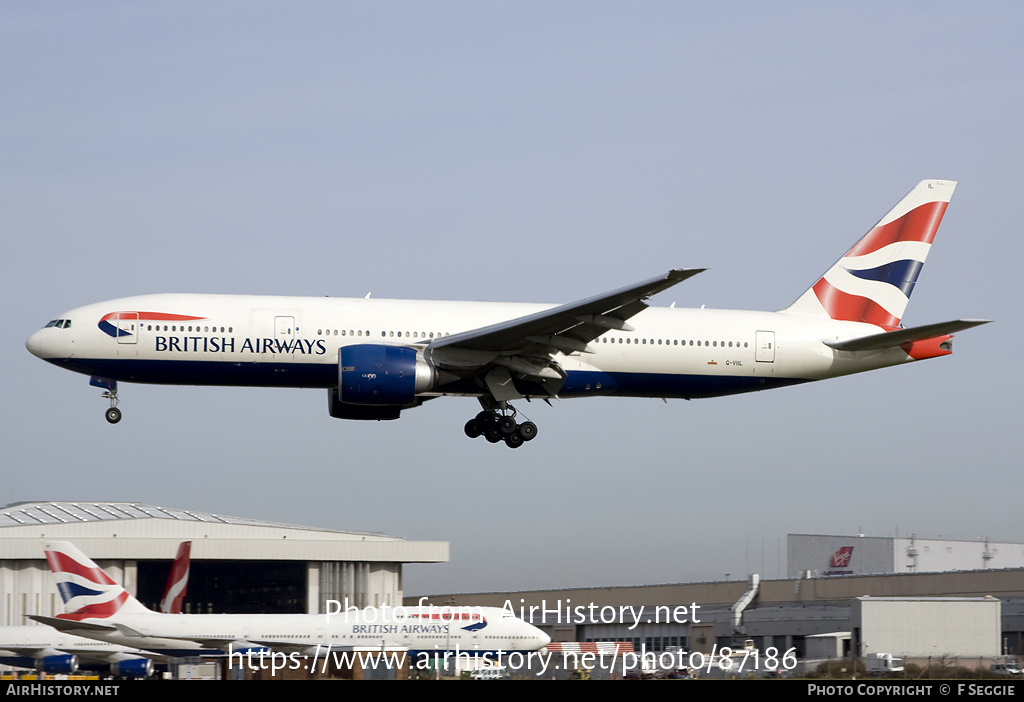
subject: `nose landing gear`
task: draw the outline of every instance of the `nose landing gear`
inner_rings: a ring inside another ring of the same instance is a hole
[[[110,407],[106,410],[105,415],[106,420],[112,424],[118,423],[122,417],[121,411],[117,408],[118,402],[117,384],[116,380],[96,376],[90,377],[90,385],[97,387],[106,388],[101,397],[110,401]]]

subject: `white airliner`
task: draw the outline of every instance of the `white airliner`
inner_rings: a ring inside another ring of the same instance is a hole
[[[338,614],[163,614],[147,609],[71,543],[49,541],[44,550],[65,605],[65,613],[56,617],[30,616],[34,620],[77,635],[177,657],[271,650],[292,656],[313,657],[333,651],[402,651],[431,653],[456,650],[472,654],[540,650],[551,641],[546,634],[504,609],[484,607],[399,607],[342,611]]]
[[[35,669],[45,674],[72,674],[80,670],[108,672],[114,676],[128,678],[146,678],[153,672],[153,659],[162,662],[167,659],[134,648],[78,636],[46,626],[31,625],[0,627],[0,663],[14,667]],[[190,542],[182,542],[172,565],[160,611],[167,613],[180,613],[182,600],[186,591],[190,562]]]
[[[124,298],[77,308],[60,316],[32,335],[26,345],[34,355],[62,367],[91,376],[91,384],[106,389],[108,422],[120,421],[116,382],[327,388],[331,416],[348,419],[396,419],[400,412],[442,395],[478,397],[483,409],[465,427],[466,434],[517,447],[538,433],[533,421],[517,422],[511,400],[609,396],[693,399],[755,391],[844,375],[950,354],[952,333],[988,320],[958,320],[905,329],[899,323],[956,183],[951,181],[923,180],[851,249],[789,307],[779,312],[661,308],[649,309],[644,300],[704,270],[682,268],[628,287],[563,305],[179,294],[163,294]]]
[[[53,675],[62,674],[73,674],[81,670],[104,670],[117,677],[142,678],[149,676],[153,668],[152,655],[135,648],[87,638],[55,630],[48,626],[31,625],[27,626],[10,626],[0,628],[0,663],[18,668],[32,668],[42,673]]]

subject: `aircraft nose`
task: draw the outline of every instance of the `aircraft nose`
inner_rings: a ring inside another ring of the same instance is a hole
[[[540,648],[546,647],[551,641],[551,637],[539,629],[534,628],[541,644]]]
[[[45,358],[45,352],[43,338],[43,329],[38,330],[29,337],[26,343],[26,347],[30,353],[40,358]]]

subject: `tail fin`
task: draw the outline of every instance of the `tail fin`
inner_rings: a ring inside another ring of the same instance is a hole
[[[955,181],[927,180],[921,182],[815,283],[784,312],[810,315],[848,321],[864,322],[891,329],[899,326],[910,296],[956,184]]]
[[[46,558],[57,582],[57,586],[65,605],[65,613],[57,616],[61,619],[75,620],[108,618],[120,613],[144,613],[150,611],[113,580],[89,558],[69,542],[54,541],[45,544]]]
[[[167,585],[161,603],[161,613],[180,614],[183,600],[186,595],[190,564],[190,554],[191,540],[181,543],[168,578]]]

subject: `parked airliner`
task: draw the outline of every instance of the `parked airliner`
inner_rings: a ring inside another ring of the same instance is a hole
[[[332,651],[390,651],[429,652],[458,650],[472,654],[538,650],[550,643],[550,638],[539,629],[515,617],[510,610],[485,607],[409,607],[353,609],[336,614],[165,614],[147,609],[71,543],[55,541],[45,544],[46,557],[64,602],[66,612],[55,617],[32,615],[32,619],[76,635],[178,657],[267,650],[303,656],[316,656]]]
[[[664,308],[648,309],[646,299],[704,270],[680,268],[634,285],[562,305],[186,294],[163,294],[124,298],[77,308],[60,316],[32,335],[26,345],[33,354],[56,365],[88,375],[110,401],[107,421],[119,422],[117,382],[326,388],[332,417],[369,420],[398,419],[400,412],[441,396],[476,396],[483,409],[465,425],[466,434],[515,448],[537,436],[534,422],[517,422],[511,400],[614,396],[692,399],[755,391],[834,377],[950,354],[952,334],[988,320],[958,320],[903,329],[901,319],[956,182],[930,179],[919,184],[790,306],[780,312]]]
[[[0,627],[0,663],[18,668],[31,668],[48,675],[73,674],[81,670],[101,670],[118,677],[133,678],[143,678],[149,676],[153,669],[153,655],[135,648],[87,638],[55,630],[49,626],[28,625]]]
[[[31,668],[46,674],[72,674],[80,670],[109,672],[112,676],[130,678],[145,678],[153,672],[153,659],[163,662],[165,658],[134,648],[78,636],[46,626],[30,625],[0,627],[0,663],[14,667]],[[180,613],[183,598],[186,592],[190,561],[191,541],[181,543],[169,575],[161,609],[164,613]]]

